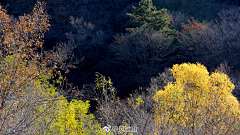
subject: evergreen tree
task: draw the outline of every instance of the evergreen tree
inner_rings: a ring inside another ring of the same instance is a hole
[[[175,29],[171,29],[167,26],[169,25],[172,18],[171,16],[166,15],[167,9],[162,9],[159,11],[157,11],[155,6],[153,6],[152,1],[153,0],[141,0],[141,2],[139,2],[139,8],[133,6],[134,14],[128,13],[125,14],[131,17],[130,22],[131,24],[136,25],[143,25],[140,27],[141,30],[141,27],[144,27],[159,31],[160,32],[166,32],[166,33],[171,35],[172,34],[175,32]],[[128,28],[125,30],[130,31],[140,28],[139,27],[135,28]]]

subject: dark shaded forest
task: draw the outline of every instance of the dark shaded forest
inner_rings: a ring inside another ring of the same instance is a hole
[[[74,44],[83,44],[78,47],[79,48],[74,50],[75,55],[81,62],[78,64],[76,69],[71,69],[69,74],[67,75],[68,80],[76,85],[81,89],[83,85],[93,83],[95,72],[99,72],[107,76],[112,78],[114,84],[119,91],[118,95],[127,95],[140,86],[145,87],[149,86],[150,78],[161,72],[167,67],[171,67],[173,64],[185,62],[193,62],[198,60],[189,60],[192,58],[177,58],[178,55],[176,51],[171,55],[175,55],[174,59],[166,61],[157,67],[154,67],[159,71],[151,72],[152,76],[149,76],[140,72],[141,69],[130,69],[125,65],[123,63],[119,65],[109,48],[109,44],[113,43],[117,40],[114,38],[119,32],[124,34],[128,31],[124,30],[129,27],[133,27],[128,21],[131,19],[125,13],[132,13],[132,6],[138,6],[139,1],[137,0],[126,1],[122,0],[116,1],[102,1],[100,0],[83,2],[75,0],[70,1],[58,0],[59,1],[51,0],[47,1],[46,9],[50,17],[50,22],[51,26],[49,31],[46,32],[44,46],[45,49],[51,49],[61,42],[67,42],[69,47]],[[173,16],[173,21],[170,27],[175,28],[180,31],[181,29],[181,23],[187,23],[187,20],[192,17],[200,22],[204,21],[209,22],[214,19],[221,18],[217,13],[224,9],[228,9],[237,8],[238,1],[210,1],[206,2],[194,1],[161,1],[153,0],[154,5],[159,9],[165,8],[168,9],[169,14]],[[35,0],[13,0],[15,1],[5,0],[0,3],[7,9],[8,13],[16,17],[25,13],[31,13],[32,7],[36,2]],[[206,65],[208,68],[213,70],[224,61],[220,61],[217,63],[213,63]],[[70,23],[73,19],[76,23],[78,18],[80,24],[72,24]],[[77,32],[80,29],[87,32],[83,33]],[[75,35],[79,39],[72,39]],[[80,46],[84,46],[82,50],[80,50]],[[84,25],[86,22],[88,26]],[[129,67],[132,68],[138,68],[136,67]]]

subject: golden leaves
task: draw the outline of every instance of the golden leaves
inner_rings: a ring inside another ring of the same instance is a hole
[[[28,55],[24,54],[23,53],[22,58],[27,58],[27,56]]]
[[[2,40],[1,40],[3,48],[1,51],[1,55],[4,59],[0,64],[0,78],[1,76],[0,82],[1,86],[0,93],[0,97],[1,101],[9,96],[9,94],[13,93],[17,94],[18,93],[22,93],[24,89],[21,85],[27,81],[37,79],[35,75],[39,74],[38,64],[37,66],[35,61],[30,61],[29,58],[30,57],[34,57],[34,50],[40,46],[42,48],[42,41],[43,36],[50,24],[48,24],[48,16],[43,9],[40,13],[45,15],[44,18],[39,18],[37,10],[33,10],[35,13],[25,15],[20,17],[15,24],[9,22],[11,21],[9,17],[6,13],[5,9],[0,8],[0,28],[2,32]],[[49,69],[45,69],[42,71],[43,73],[46,71]],[[45,5],[40,4],[40,8]],[[34,82],[30,85],[36,85]],[[25,60],[29,60],[29,61],[25,61]],[[40,63],[43,64],[45,63]]]
[[[18,21],[13,25],[6,25],[4,26],[9,26],[3,29],[4,34],[2,37],[4,38],[3,43],[7,45],[14,46],[14,43],[17,43],[19,46],[20,44],[24,47],[21,48],[25,48],[27,49],[24,50],[28,50],[27,47],[29,46],[32,47],[38,47],[42,48],[42,38],[44,37],[44,33],[48,30],[49,30],[50,24],[48,24],[49,20],[47,19],[49,19],[48,15],[44,12],[44,8],[41,6],[44,6],[44,4],[40,3],[39,7],[38,5],[35,6],[32,13],[30,14],[25,14],[24,16],[20,16]],[[3,17],[7,18],[9,16],[5,15],[5,10],[1,11],[4,12],[1,16],[3,19]],[[38,14],[42,14],[42,16],[38,16]],[[29,45],[28,46],[24,46],[27,45]]]
[[[22,119],[17,115],[22,115],[26,112],[29,113],[29,105],[31,102],[31,109],[34,109],[32,116],[38,117],[37,119],[43,119],[47,121],[50,115],[55,115],[55,111],[53,108],[51,111],[43,109],[47,109],[51,104],[46,102],[46,105],[37,105],[36,103],[43,99],[50,100],[58,98],[58,96],[55,92],[57,88],[52,85],[50,85],[47,79],[50,79],[52,74],[52,68],[57,68],[54,60],[58,60],[61,59],[57,53],[51,54],[50,52],[49,54],[45,52],[37,53],[36,49],[42,49],[44,35],[51,25],[49,23],[49,17],[43,8],[44,4],[39,2],[34,8],[31,14],[24,14],[24,16],[20,16],[18,21],[10,24],[10,18],[7,22],[8,16],[3,9],[0,9],[0,29],[2,30],[1,41],[3,48],[0,52],[2,61],[0,63],[0,113],[4,112],[4,115],[0,114],[0,123],[5,121],[1,121],[3,117],[8,119],[12,118],[21,121]],[[3,108],[2,104],[6,105],[15,104],[7,108]],[[14,109],[18,109],[14,115],[9,113],[12,113]],[[52,62],[55,66],[50,65],[50,68],[46,65]],[[88,106],[84,105],[85,112],[87,112]],[[55,102],[52,106],[57,106],[60,104]],[[41,117],[36,113],[37,111],[41,112]],[[48,115],[42,115],[42,112],[50,114]],[[83,109],[83,106],[77,106],[78,108]],[[60,81],[67,79],[62,77]],[[2,101],[6,101],[6,104],[2,102]],[[62,110],[62,107],[57,109]],[[10,126],[5,123],[9,128]],[[61,66],[64,64],[58,64]],[[52,111],[54,114],[51,114]],[[40,124],[42,121],[40,120]]]
[[[190,130],[195,129],[194,123],[198,123],[198,128],[213,127],[223,127],[232,126],[229,122],[229,118],[236,120],[231,124],[236,124],[240,119],[239,117],[240,113],[239,103],[235,97],[231,93],[234,88],[234,86],[230,79],[226,74],[214,72],[210,76],[205,66],[204,66],[199,63],[195,64],[185,63],[179,65],[177,64],[173,66],[172,70],[173,76],[176,80],[174,84],[170,83],[161,90],[157,92],[154,99],[157,105],[155,113],[155,121],[157,121],[157,127],[163,127],[166,121],[167,121],[174,126],[177,124],[186,127]],[[173,128],[168,130],[173,130],[177,131],[178,130]],[[204,121],[209,121],[206,123],[202,122]],[[207,130],[212,130],[210,129],[204,129]],[[219,119],[221,116],[221,120]]]

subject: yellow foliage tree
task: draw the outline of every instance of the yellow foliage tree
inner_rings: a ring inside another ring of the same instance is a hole
[[[50,53],[43,51],[44,34],[50,28],[49,17],[45,10],[46,2],[37,2],[31,14],[25,14],[14,21],[7,15],[6,10],[0,6],[0,67],[0,134],[78,134],[104,134],[101,129],[100,125],[94,120],[94,116],[91,114],[87,114],[89,106],[88,102],[72,100],[69,104],[66,97],[60,95],[56,90],[60,91],[62,89],[58,89],[48,82],[53,76],[53,70],[55,70],[57,64],[62,67],[65,65],[60,65],[64,58],[59,55],[61,50],[59,49],[55,52],[51,51]],[[59,78],[55,81],[61,85],[61,78],[63,81],[63,78],[59,72]],[[55,61],[57,62],[54,67],[52,63]]]
[[[43,57],[43,54],[36,50],[42,49],[43,40],[44,34],[50,27],[48,14],[45,11],[45,2],[37,2],[31,14],[25,14],[17,19],[11,18],[7,13],[7,11],[0,6],[0,43],[0,114],[0,134],[15,134],[13,133],[21,134],[32,134],[41,129],[37,126],[33,126],[40,121],[40,117],[44,117],[45,110],[41,112],[35,110],[36,106],[43,104],[46,106],[51,106],[53,99],[57,98],[57,95],[51,94],[52,95],[46,94],[46,91],[50,91],[55,92],[55,88],[50,85],[47,80],[51,78],[51,72],[52,68],[46,68],[46,61]],[[47,126],[42,123],[42,127]]]
[[[61,96],[60,99],[63,99],[56,102],[57,106],[58,114],[55,119],[54,119],[50,125],[49,131],[48,134],[63,134],[78,135],[82,135],[95,134],[99,135],[101,134],[105,134],[102,130],[101,125],[95,120],[93,119],[95,118],[93,114],[87,114],[90,106],[89,101],[84,102],[80,100],[73,100],[69,103],[66,99],[65,97]]]
[[[167,84],[163,90],[156,91],[154,98],[156,104],[156,108],[154,116],[156,129],[154,134],[236,134],[236,127],[239,123],[239,118],[240,114],[239,107],[239,103],[237,99],[231,93],[235,86],[231,82],[229,77],[226,74],[222,73],[215,72],[210,75],[205,66],[199,63],[195,64],[186,63],[179,65],[177,64],[173,66],[172,71],[173,77],[177,80],[173,83]]]

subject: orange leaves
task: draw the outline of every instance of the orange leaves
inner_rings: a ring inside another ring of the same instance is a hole
[[[169,23],[170,25],[173,20],[173,17],[171,17]]]
[[[42,44],[44,36],[44,33],[48,30],[50,26],[49,22],[49,18],[48,14],[44,11],[45,9],[45,3],[38,2],[34,8],[31,14],[24,14],[24,16],[20,16],[18,21],[14,24],[9,25],[10,20],[8,15],[6,14],[6,10],[1,8],[0,11],[1,14],[0,19],[0,29],[1,29],[3,33],[2,37],[4,46],[8,46],[9,47],[3,55],[6,56],[13,53],[19,53],[24,51],[25,50],[30,50],[29,47],[31,48],[35,48],[35,51],[38,47],[42,48]],[[21,46],[22,46],[21,49],[13,49],[16,45]],[[11,49],[11,52],[7,52],[10,51]],[[22,57],[25,58],[25,56]]]
[[[11,20],[9,17],[10,16],[6,14],[6,10],[2,8],[2,5],[0,8],[0,25],[4,27],[5,28],[8,22],[9,23]]]
[[[200,37],[204,32],[208,30],[208,26],[203,22],[201,23],[195,20],[191,16],[191,20],[188,20],[187,23],[184,24],[184,23],[181,24],[182,30],[179,32],[177,32],[177,35],[179,35],[179,40],[182,44],[189,45],[193,45]]]
[[[25,112],[29,113],[29,104],[36,105],[40,100],[57,98],[57,95],[52,94],[56,91],[54,86],[50,85],[47,79],[50,79],[52,72],[52,67],[57,68],[57,65],[62,65],[63,58],[59,57],[59,52],[54,53],[40,52],[35,50],[42,49],[44,35],[47,30],[49,30],[50,25],[49,22],[49,17],[45,11],[44,7],[44,3],[38,3],[34,8],[31,14],[25,14],[24,16],[20,16],[17,22],[8,23],[12,20],[6,21],[8,17],[4,10],[0,9],[0,28],[2,32],[1,39],[2,48],[0,51],[0,56],[2,61],[0,61],[0,123],[4,121],[3,117],[7,119],[8,124],[2,125],[9,128],[11,126],[18,123],[20,121],[25,118],[24,114]],[[44,91],[50,91],[51,95],[48,96]],[[30,116],[38,116],[38,114],[34,113]],[[66,77],[62,77],[61,80],[66,80]],[[50,69],[45,65],[50,64]],[[58,59],[59,63],[55,64]],[[51,104],[47,104],[48,107]],[[3,109],[6,105],[7,107]],[[50,110],[53,112],[55,110]],[[15,121],[12,119],[16,119]]]
[[[204,30],[208,28],[203,24],[206,22],[200,23],[195,20],[193,20],[195,19],[191,17],[191,18],[192,19],[187,21],[188,24],[183,24],[182,22],[181,27],[183,27],[183,30],[182,31],[186,33],[193,32],[193,31],[197,32],[201,32],[199,31]]]
[[[26,54],[24,54],[23,53],[22,58],[27,58]]]
[[[20,16],[18,21],[9,23],[11,21],[6,13],[7,12],[0,7],[0,18],[1,40],[2,49],[0,51],[0,55],[1,59],[0,64],[0,123],[6,125],[1,125],[2,127],[6,127],[8,128],[13,127],[25,118],[24,113],[29,113],[28,104],[37,105],[39,98],[46,99],[50,97],[52,98],[56,97],[56,95],[45,97],[48,96],[44,92],[50,89],[52,93],[55,92],[55,88],[53,86],[45,89],[49,84],[48,80],[50,77],[52,71],[51,68],[46,67],[46,60],[44,63],[44,58],[46,55],[41,52],[40,55],[36,50],[42,48],[44,35],[47,30],[49,30],[50,25],[49,22],[49,18],[47,14],[44,10],[44,4],[38,3],[31,14],[24,14],[24,16]],[[55,56],[48,55],[48,60]],[[31,116],[39,115],[35,113]]]

